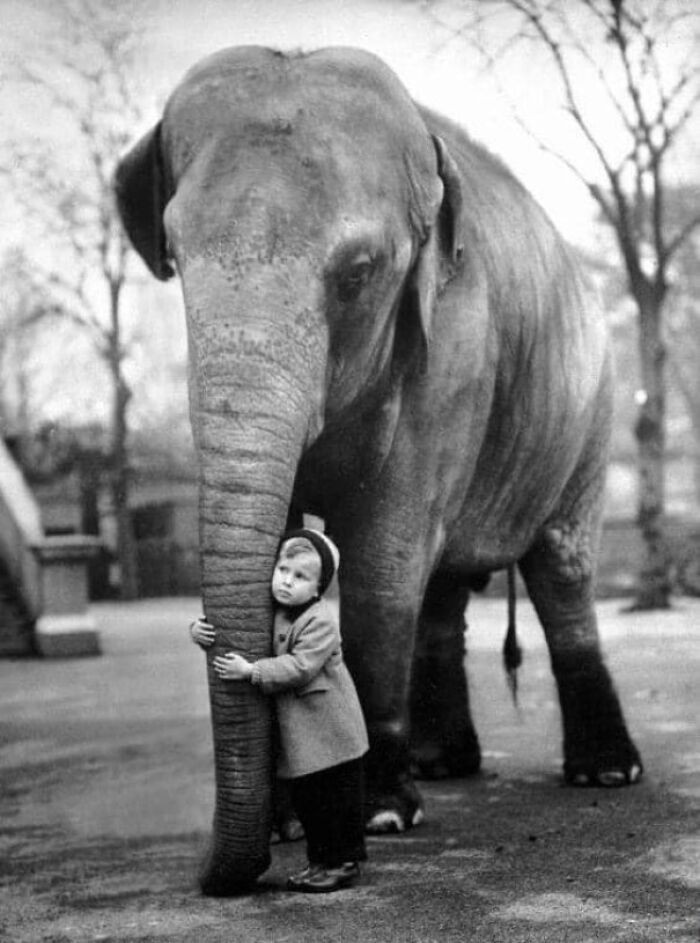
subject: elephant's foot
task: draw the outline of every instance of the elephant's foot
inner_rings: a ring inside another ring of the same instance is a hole
[[[467,736],[463,737],[459,744],[439,744],[425,741],[411,748],[411,771],[416,778],[431,780],[450,778],[461,778],[477,774],[481,766],[481,754],[479,742],[472,730]]]
[[[386,809],[375,813],[367,823],[365,829],[366,833],[370,835],[391,834],[397,834],[402,832],[409,828],[419,825],[424,820],[424,814],[421,808],[417,808],[414,812],[410,820],[406,820],[398,810],[390,809]]]
[[[424,815],[420,794],[409,776],[405,774],[400,777],[396,789],[372,796],[371,791],[366,804],[368,813],[365,829],[367,834],[374,835],[403,832],[418,825],[423,821]]]
[[[567,784],[579,787],[591,786],[613,788],[636,784],[642,778],[643,768],[639,755],[633,747],[629,747],[617,753],[608,752],[594,756],[584,756],[580,754],[575,758],[564,760],[564,779]]]
[[[302,824],[296,816],[290,816],[292,817],[276,823],[273,829],[271,840],[272,844],[292,842],[298,841],[304,838],[304,830]]]
[[[588,659],[574,652],[575,666],[571,671],[571,655],[557,660],[559,686],[565,732],[563,772],[565,783],[578,786],[616,787],[631,785],[641,780],[643,766],[639,753],[627,730],[621,708],[608,673],[597,652],[590,653]]]
[[[288,784],[285,780],[277,779],[273,785],[273,805],[272,844],[298,841],[304,837],[304,829],[294,810]]]

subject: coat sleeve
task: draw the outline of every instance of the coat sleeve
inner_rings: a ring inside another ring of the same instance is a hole
[[[333,653],[340,648],[340,635],[336,621],[326,612],[314,613],[300,629],[291,628],[296,636],[289,651],[276,656],[260,659],[253,664],[252,682],[260,686],[264,694],[274,694],[302,687],[316,677]]]

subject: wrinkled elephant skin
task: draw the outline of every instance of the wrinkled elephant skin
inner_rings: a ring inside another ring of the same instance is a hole
[[[161,122],[122,160],[115,178],[119,208],[132,242],[157,277],[181,276],[188,321],[191,417],[200,464],[201,573],[205,613],[220,630],[216,649],[234,648],[253,658],[269,653],[271,618],[269,580],[279,535],[305,511],[320,515],[341,549],[341,617],[346,653],[366,714],[372,744],[368,764],[369,830],[404,829],[420,819],[422,806],[410,774],[410,748],[422,771],[461,775],[479,768],[479,743],[471,723],[463,664],[464,612],[469,592],[489,573],[517,561],[546,634],[562,707],[565,778],[572,782],[633,782],[642,768],[599,649],[592,588],[611,412],[610,364],[603,322],[574,259],[538,206],[500,163],[448,121],[416,105],[390,70],[367,52],[339,48],[286,55],[255,46],[224,50],[195,66],[171,96]],[[217,796],[212,849],[201,880],[206,893],[232,893],[249,885],[267,867],[270,823],[270,706],[250,685],[222,683],[209,671]]]

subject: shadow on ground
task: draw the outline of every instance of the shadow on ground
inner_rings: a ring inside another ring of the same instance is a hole
[[[103,632],[104,656],[77,661],[7,661],[0,664],[0,939],[13,943],[85,941],[249,941],[255,943],[434,941],[690,943],[700,934],[700,754],[699,721],[700,603],[682,599],[674,613],[623,617],[613,601],[600,604],[605,649],[648,771],[643,784],[627,790],[571,789],[559,785],[559,715],[545,652],[529,606],[521,605],[521,631],[526,651],[518,710],[512,706],[502,675],[499,650],[505,614],[500,600],[479,600],[470,612],[469,668],[475,715],[485,753],[484,774],[470,780],[424,783],[427,823],[405,835],[370,839],[370,858],[359,886],[336,895],[305,898],[284,892],[285,876],[304,860],[303,844],[274,846],[272,866],[254,894],[222,901],[201,897],[194,876],[208,836],[213,788],[205,679],[201,659],[185,639],[184,626],[197,609],[196,599],[94,607]]]

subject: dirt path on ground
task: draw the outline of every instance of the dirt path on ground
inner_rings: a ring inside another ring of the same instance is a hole
[[[674,612],[637,617],[620,614],[617,602],[600,604],[605,649],[647,769],[644,783],[629,790],[567,789],[559,781],[559,717],[547,656],[529,607],[521,605],[521,630],[526,652],[518,711],[512,707],[502,675],[499,649],[506,615],[501,600],[477,600],[471,609],[468,661],[475,717],[485,754],[484,773],[476,779],[423,784],[427,822],[407,835],[370,840],[370,858],[359,885],[340,894],[310,898],[285,893],[285,875],[304,860],[303,844],[275,846],[272,866],[253,895],[216,901],[199,895],[194,875],[210,829],[213,783],[206,688],[201,659],[186,640],[185,625],[198,611],[197,600],[180,599],[94,607],[102,631],[103,657],[70,661],[17,660],[0,662],[0,939],[9,943],[67,943],[71,941],[226,943],[352,943],[453,943],[531,943],[690,943],[700,936],[700,601],[682,599]]]

